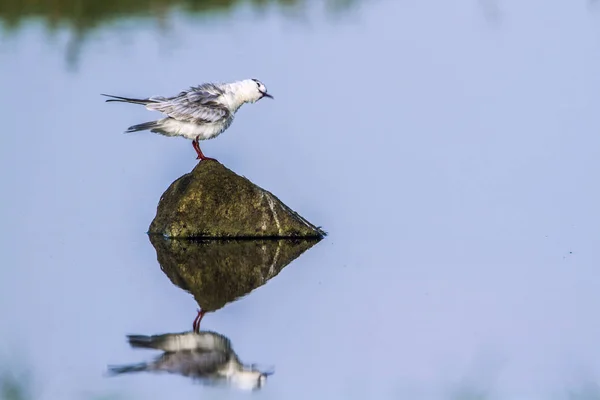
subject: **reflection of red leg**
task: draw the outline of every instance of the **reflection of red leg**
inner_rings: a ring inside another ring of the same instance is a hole
[[[207,157],[203,154],[200,148],[198,140],[198,136],[196,139],[192,141],[192,144],[194,148],[197,153],[197,159],[202,160],[200,161],[207,160],[211,160],[219,162],[216,159]]]
[[[198,314],[193,323],[193,328],[194,332],[199,333],[200,329],[200,323],[206,312],[203,310],[199,309],[198,312]]]

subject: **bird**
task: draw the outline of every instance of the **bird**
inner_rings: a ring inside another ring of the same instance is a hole
[[[108,373],[113,376],[122,374],[140,372],[164,372],[178,374],[195,379],[201,380],[203,383],[215,385],[221,383],[228,383],[241,389],[258,390],[266,383],[266,378],[274,373],[270,371],[262,371],[257,368],[256,364],[246,365],[242,363],[233,348],[230,339],[219,333],[207,330],[201,331],[199,325],[199,320],[203,314],[199,313],[191,331],[150,335],[127,335],[128,341],[131,347],[162,350],[163,354],[159,356],[152,361],[126,365],[108,366]]]
[[[111,376],[129,373],[142,372],[165,372],[184,376],[199,380],[208,385],[229,384],[240,389],[253,390],[260,389],[266,382],[267,377],[274,372],[268,371],[264,372],[259,370],[255,364],[244,365],[232,348],[230,340],[225,336],[213,331],[204,331],[196,332],[191,331],[187,332],[159,334],[150,336],[142,335],[128,335],[128,341],[133,348],[161,349],[163,353],[152,361],[126,365],[108,366],[108,372]]]
[[[239,108],[246,103],[254,103],[263,98],[274,99],[262,82],[257,79],[253,78],[225,83],[203,83],[197,86],[192,86],[171,97],[155,96],[143,99],[130,98],[106,94],[100,94],[110,98],[105,102],[121,102],[144,105],[146,109],[160,112],[167,116],[161,119],[130,126],[124,133],[129,133],[148,130],[152,132],[171,137],[179,136],[192,140],[193,147],[197,154],[197,159],[201,161],[208,160],[218,161],[216,159],[204,156],[200,148],[198,141],[212,139],[218,136],[230,127]]]

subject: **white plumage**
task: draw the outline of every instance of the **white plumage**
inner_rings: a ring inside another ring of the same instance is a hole
[[[193,146],[197,153],[197,159],[203,160],[212,159],[204,156],[199,146],[199,140],[208,140],[216,137],[225,131],[232,123],[236,112],[244,103],[253,103],[265,97],[273,98],[262,83],[256,79],[248,79],[229,83],[207,83],[182,91],[178,95],[171,97],[155,96],[145,99],[138,99],[102,94],[111,98],[107,102],[116,101],[144,105],[146,109],[163,113],[168,117],[159,120],[147,122],[129,127],[126,133],[148,130],[167,136],[180,136],[192,140]]]

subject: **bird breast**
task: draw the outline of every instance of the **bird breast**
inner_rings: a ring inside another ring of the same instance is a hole
[[[178,121],[173,119],[169,119],[162,124],[162,128],[170,133],[174,136],[182,136],[188,139],[193,140],[197,138],[201,140],[206,140],[211,139],[217,136],[227,129],[231,123],[231,119],[222,122],[203,124],[196,124],[188,122]]]

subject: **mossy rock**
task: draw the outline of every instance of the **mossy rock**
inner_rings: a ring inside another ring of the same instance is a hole
[[[156,215],[149,228],[149,233],[175,238],[322,238],[326,232],[312,224],[292,210],[271,193],[259,187],[246,178],[238,175],[216,161],[209,160],[199,162],[192,171],[173,182],[162,196],[159,202]]]

